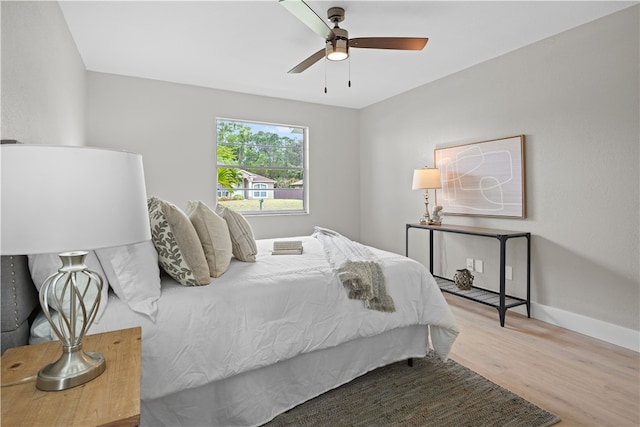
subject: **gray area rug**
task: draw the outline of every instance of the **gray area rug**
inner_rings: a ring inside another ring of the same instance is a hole
[[[452,360],[443,363],[436,357],[430,355],[422,359],[414,359],[414,367],[409,367],[406,361],[379,368],[356,379],[351,382],[302,404],[279,416],[263,426],[270,427],[293,426],[432,426],[471,427],[484,426],[535,427],[550,426],[560,421],[558,417],[536,406]]]

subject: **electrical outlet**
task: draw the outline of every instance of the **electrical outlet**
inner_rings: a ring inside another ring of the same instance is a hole
[[[513,280],[513,274],[512,267],[510,266],[506,266],[505,269],[505,274],[506,280]]]
[[[471,258],[467,258],[466,261],[466,268],[471,271],[475,270],[474,269],[474,260]]]
[[[483,272],[483,261],[481,260],[475,260],[475,271],[481,273]]]

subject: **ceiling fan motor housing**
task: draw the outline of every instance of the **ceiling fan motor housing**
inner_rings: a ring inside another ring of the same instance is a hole
[[[337,25],[338,22],[342,22],[344,19],[345,15],[345,11],[343,8],[339,7],[332,7],[328,9],[327,14],[328,19],[332,22]]]

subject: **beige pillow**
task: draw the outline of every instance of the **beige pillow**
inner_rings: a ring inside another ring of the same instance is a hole
[[[158,260],[163,269],[172,277],[181,284],[187,286],[196,286],[209,284],[211,280],[207,261],[201,244],[195,229],[191,222],[184,212],[172,203],[153,197],[148,200],[149,217],[151,228],[152,241],[158,253]]]
[[[232,243],[228,227],[226,221],[209,208],[207,205],[200,201],[189,201],[185,211],[192,223],[197,233],[203,248],[208,265],[209,271],[211,277],[219,277],[228,269],[232,255]]]
[[[257,247],[251,226],[241,214],[225,207],[219,204],[216,209],[216,213],[220,216],[225,219],[229,230],[232,244],[232,252],[234,257],[241,261],[250,262],[255,262],[257,253]]]

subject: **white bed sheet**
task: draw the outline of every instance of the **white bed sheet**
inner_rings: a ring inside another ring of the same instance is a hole
[[[91,327],[90,334],[142,325],[142,371],[141,400],[150,400],[173,394],[182,390],[195,388],[248,371],[263,367],[307,353],[334,347],[358,338],[375,336],[383,332],[410,325],[430,325],[431,339],[434,350],[445,359],[458,332],[454,318],[435,281],[422,265],[405,257],[371,248],[383,264],[388,292],[394,300],[397,312],[387,313],[366,309],[362,301],[351,300],[326,261],[320,242],[309,236],[294,238],[303,241],[304,251],[303,255],[271,255],[273,239],[259,240],[257,262],[245,263],[233,260],[227,272],[205,287],[183,287],[166,276],[163,280],[156,322],[132,311],[114,295],[110,297],[107,309],[99,323]]]

